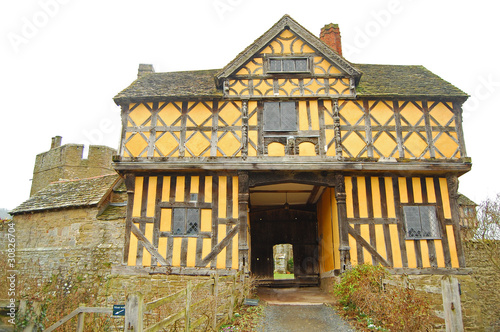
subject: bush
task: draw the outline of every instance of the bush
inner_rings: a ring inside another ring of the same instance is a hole
[[[359,317],[370,317],[365,321],[369,321],[385,329],[392,331],[426,331],[431,329],[431,312],[429,303],[413,289],[408,285],[403,287],[397,286],[384,286],[383,281],[390,279],[390,275],[388,271],[381,266],[359,265],[341,275],[341,281],[335,288],[335,293],[346,310],[355,311]]]
[[[291,273],[294,273],[294,263],[293,258],[290,258],[287,262],[287,271]]]

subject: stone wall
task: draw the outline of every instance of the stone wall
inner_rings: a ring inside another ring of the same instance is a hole
[[[62,179],[82,179],[102,175],[116,173],[111,165],[112,157],[116,150],[106,146],[89,146],[89,152],[87,160],[82,158],[83,154],[84,146],[76,144],[66,144],[66,145],[54,147],[48,151],[37,155],[33,173],[32,186],[30,195],[34,194],[52,182]]]

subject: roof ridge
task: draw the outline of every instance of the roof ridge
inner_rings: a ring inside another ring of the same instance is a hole
[[[66,179],[50,182],[49,184],[61,183],[72,182],[87,180],[100,178],[110,176],[118,176],[117,172],[113,174],[107,174],[91,177],[79,179]]]

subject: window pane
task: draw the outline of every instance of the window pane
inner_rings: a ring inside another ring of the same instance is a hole
[[[435,207],[433,206],[420,206],[420,214],[422,230],[422,237],[438,237],[439,233],[436,214]]]
[[[281,130],[288,131],[293,131],[297,130],[296,108],[295,103],[295,102],[282,102],[281,105]]]
[[[282,71],[281,64],[281,60],[271,59],[270,62],[270,71]]]
[[[280,117],[279,102],[268,102],[264,104],[264,130],[269,131],[273,131],[280,130]]]
[[[194,235],[198,234],[199,222],[200,216],[199,209],[194,209],[188,208],[187,211],[187,229],[186,234],[189,235]]]
[[[307,60],[305,59],[298,59],[296,60],[295,61],[295,70],[298,71],[307,71]]]
[[[186,209],[182,208],[174,208],[173,211],[173,234],[176,235],[185,235],[186,231],[185,226]]]
[[[403,209],[407,230],[407,238],[418,238],[422,236],[419,211],[419,206],[404,206]]]
[[[289,59],[287,60],[283,60],[283,71],[287,72],[294,71],[295,71],[295,60]]]

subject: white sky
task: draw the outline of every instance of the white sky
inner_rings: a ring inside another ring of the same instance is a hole
[[[127,0],[25,0],[21,1],[1,1],[0,6],[1,87],[0,140],[1,171],[0,176],[0,208],[12,209],[29,197],[33,168],[36,154],[49,150],[51,137],[61,134],[64,143],[100,144],[118,148],[120,128],[119,109],[111,99],[135,79],[139,63],[153,63],[157,72],[221,68],[287,13],[316,36],[325,24],[337,22],[340,26],[345,58],[355,63],[422,65],[472,96],[464,106],[464,127],[467,151],[473,162],[472,171],[460,178],[460,191],[477,202],[500,191],[498,134],[500,119],[500,69],[498,63],[500,57],[498,13],[494,1],[406,0],[311,1],[233,0],[212,0],[184,1],[154,0],[137,1]]]

